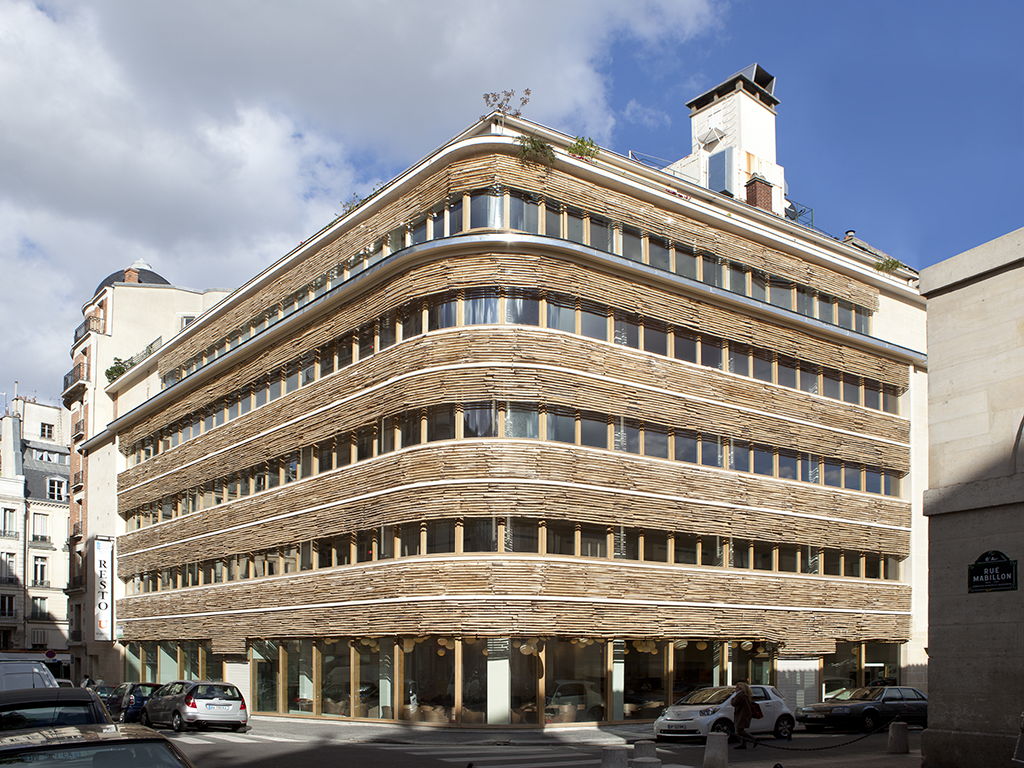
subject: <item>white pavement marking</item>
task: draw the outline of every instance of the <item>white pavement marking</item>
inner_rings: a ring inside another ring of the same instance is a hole
[[[303,739],[273,736],[261,734],[248,733],[245,737],[252,739],[259,739],[277,742],[296,742],[305,741]]]
[[[205,739],[189,736],[184,736],[176,735],[170,738],[174,741],[181,741],[185,743],[194,744],[208,744],[209,742]]]

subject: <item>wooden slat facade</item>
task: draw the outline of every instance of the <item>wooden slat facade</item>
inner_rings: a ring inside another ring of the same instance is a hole
[[[334,266],[369,247],[379,237],[457,194],[497,185],[521,189],[600,214],[670,240],[686,243],[700,250],[708,250],[751,267],[783,276],[874,311],[878,310],[878,290],[820,265],[810,265],[797,258],[716,229],[672,211],[641,202],[627,195],[588,183],[554,168],[541,173],[503,153],[457,161],[431,177],[410,194],[381,208],[359,226],[339,234],[334,240],[273,281],[265,290],[237,305],[161,358],[159,370],[161,376],[185,362],[252,318]]]
[[[125,620],[125,640],[140,641],[177,637],[196,639],[241,637],[410,636],[453,633],[488,637],[565,635],[577,637],[730,638],[752,635],[784,644],[788,653],[832,652],[836,637],[866,641],[908,636],[910,591],[906,585],[811,577],[732,573],[725,579],[713,569],[626,566],[611,562],[463,556],[388,561],[302,575],[203,587],[129,598],[118,603],[119,618]],[[568,598],[600,598],[594,604]]]

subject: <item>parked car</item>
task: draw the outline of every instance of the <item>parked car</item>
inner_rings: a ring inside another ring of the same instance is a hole
[[[56,680],[48,668],[40,662],[9,660],[0,660],[0,691],[40,688],[58,688]]]
[[[143,706],[140,718],[143,725],[150,726],[159,723],[169,724],[175,731],[183,731],[191,724],[202,730],[211,725],[224,725],[235,731],[245,728],[247,721],[247,711],[244,699],[238,688],[229,683],[206,681],[174,681],[153,692]]]
[[[131,724],[119,725],[108,724],[69,726],[28,731],[14,731],[0,734],[0,765],[33,764],[79,768],[85,766],[158,766],[162,768],[196,768],[194,764],[164,736],[150,729]]]
[[[711,732],[734,733],[734,709],[731,702],[736,690],[734,686],[721,686],[696,690],[664,710],[654,723],[655,738],[661,740],[667,737],[695,737],[706,738]],[[751,734],[770,733],[777,738],[790,738],[795,724],[794,716],[781,695],[774,687],[765,685],[751,685],[754,697],[764,717],[752,720],[748,730]]]
[[[871,732],[897,718],[911,724],[917,724],[927,727],[927,696],[917,689],[899,686],[888,686],[853,689],[847,698],[834,698],[819,704],[798,708],[795,718],[809,731],[819,731],[826,727],[860,729]]]
[[[94,691],[88,689],[59,687],[15,690],[0,693],[0,730],[5,731],[24,729],[37,729],[68,725],[99,724],[113,724],[112,720],[106,708]]]
[[[127,682],[120,685],[108,696],[105,702],[112,718],[119,722],[137,722],[140,718],[143,706],[150,696],[162,686],[158,683]]]

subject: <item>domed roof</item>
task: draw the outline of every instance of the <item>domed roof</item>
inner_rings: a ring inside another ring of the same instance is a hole
[[[136,269],[138,272],[138,284],[151,284],[170,285],[169,281],[153,271],[148,263],[141,259],[139,259],[131,265],[130,269]],[[114,284],[124,282],[125,274],[126,270],[119,270],[106,277],[97,287],[94,292],[94,296],[105,288]]]

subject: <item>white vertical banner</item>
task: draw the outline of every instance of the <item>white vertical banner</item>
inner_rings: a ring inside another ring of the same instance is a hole
[[[94,640],[113,641],[113,623],[114,619],[112,586],[113,574],[113,541],[108,539],[94,539],[92,543],[92,560],[93,566],[92,597],[95,617]]]

